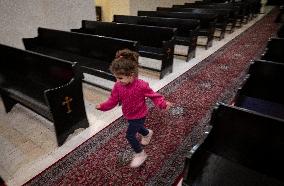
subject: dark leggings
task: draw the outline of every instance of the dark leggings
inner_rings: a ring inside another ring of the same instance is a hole
[[[126,137],[131,146],[136,153],[140,153],[142,150],[142,148],[140,142],[137,140],[136,135],[138,133],[139,133],[144,136],[148,135],[149,131],[144,127],[145,119],[146,118],[142,118],[140,119],[128,120],[129,125],[127,131]]]

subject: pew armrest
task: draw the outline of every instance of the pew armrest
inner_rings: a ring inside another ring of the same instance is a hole
[[[44,92],[46,101],[52,114],[54,123],[55,130],[58,140],[58,145],[62,145],[67,138],[69,134],[72,134],[76,129],[81,128],[87,128],[89,125],[87,119],[84,102],[82,88],[82,83],[80,79],[73,78],[70,82],[66,84],[59,87],[47,90]]]

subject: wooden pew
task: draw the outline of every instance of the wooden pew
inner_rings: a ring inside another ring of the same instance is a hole
[[[247,78],[242,86],[238,91],[234,101],[234,105],[244,108],[252,110],[268,115],[284,119],[284,92],[281,86],[281,81],[284,80],[284,64],[283,64],[261,60],[253,61],[250,66]]]
[[[85,73],[91,74],[111,81],[115,81],[115,78],[109,69],[110,64],[115,57],[116,52],[121,49],[128,48],[132,50],[136,50],[137,42],[106,37],[100,36],[94,36],[80,33],[76,33],[64,31],[45,28],[38,28],[38,36],[34,38],[24,38],[23,41],[26,49],[63,59],[65,60],[78,62],[81,71]],[[104,89],[109,90],[108,88],[96,83],[86,82],[85,82]]]
[[[282,168],[284,164],[284,142],[284,134],[283,136],[284,125],[283,120],[273,118],[244,109],[223,104],[219,104],[214,110],[211,117],[210,124],[212,127],[208,135],[202,143],[195,146],[187,156],[184,171],[184,178],[183,185],[187,186],[192,185],[220,185],[243,186],[260,185],[279,186],[284,184],[284,180]]]
[[[271,6],[279,6],[284,5],[283,1],[281,0],[267,0],[266,3],[266,5]]]
[[[208,4],[190,3],[192,4],[182,5],[173,5],[172,8],[192,8],[209,9],[227,9],[225,10],[229,11],[229,20],[230,30],[228,27],[227,32],[228,30],[231,34],[234,31],[237,26],[241,26],[240,22],[243,20],[243,15],[240,16],[240,7],[238,6],[234,6],[230,4],[226,5],[216,5]]]
[[[70,62],[28,51],[18,49],[0,44],[0,50],[2,54],[0,57],[1,62],[0,73],[0,93],[6,112],[10,112],[14,105],[18,103],[34,111],[53,123],[53,126],[55,130],[58,145],[62,145],[69,135],[79,128],[86,128],[89,126],[85,111],[82,89],[82,82],[83,74],[78,69],[77,63]]]
[[[197,34],[199,30],[199,21],[194,19],[188,19],[168,18],[154,17],[140,16],[118,15],[114,15],[113,18],[113,22],[132,24],[146,25],[155,26],[167,27],[176,28],[176,34],[174,38],[174,43],[177,45],[181,45],[188,46],[188,51],[186,55],[186,62],[190,59],[195,57],[197,41]],[[180,54],[174,54],[177,55],[182,55]]]
[[[243,25],[241,24],[246,24],[252,17],[251,11],[251,7],[250,7],[249,3],[248,3],[244,1],[239,2],[223,3],[214,3],[210,2],[196,1],[194,4],[209,6],[213,6],[216,8],[229,8],[231,7],[238,10],[237,13],[238,11],[237,15],[238,19],[237,23],[239,24],[235,25],[240,27]],[[185,3],[185,6],[189,6],[190,5],[194,3]]]
[[[240,8],[240,15],[244,15],[244,21],[247,22],[258,14],[260,13],[261,5],[262,7],[261,0],[247,0],[237,1],[233,0],[230,2],[223,3],[207,2],[201,1],[197,1],[194,3],[203,4],[222,4],[233,4],[235,6],[239,6]]]
[[[199,13],[181,12],[173,12],[153,11],[138,11],[138,16],[160,17],[174,18],[187,19],[196,19],[200,21],[200,28],[198,34],[199,36],[203,36],[207,37],[207,42],[205,45],[201,45],[203,46],[207,49],[212,46],[212,44],[214,36],[216,22],[217,18],[217,14],[203,14]]]
[[[270,38],[265,49],[263,55],[262,53],[261,59],[269,61],[279,62],[280,63],[284,63],[284,38]]]
[[[249,5],[250,10],[253,16],[254,16],[261,13],[262,1],[260,0],[246,0],[245,3],[246,1]]]
[[[279,13],[278,14],[274,21],[274,22],[279,23],[284,23],[284,2],[282,2],[282,6],[281,4],[279,8]]]
[[[284,38],[284,23],[282,24],[281,25],[278,30],[277,33],[277,37],[282,38]]]
[[[234,0],[211,0],[207,1],[208,0],[202,2],[215,3],[232,3],[236,4],[241,3],[246,5],[250,9],[252,13],[256,14],[260,13],[260,11],[262,4],[261,5],[261,0],[240,0],[242,1]],[[198,2],[199,4],[199,1],[195,1]]]
[[[220,40],[224,38],[227,26],[229,22],[230,9],[210,9],[192,8],[173,8],[161,7],[157,7],[156,9],[157,11],[176,12],[182,12],[201,13],[206,13],[204,14],[210,13],[217,14],[216,26],[216,30],[219,30],[220,32],[220,36],[214,36],[219,38],[219,40]]]
[[[164,77],[168,73],[172,73],[173,63],[174,43],[174,39],[176,28],[156,27],[157,26],[138,25],[121,23],[107,22],[100,22],[96,21],[82,20],[82,27],[78,29],[71,29],[72,33],[73,32],[85,33],[95,35],[101,35],[116,38],[138,41],[139,44],[138,49],[139,54],[144,57],[156,59],[162,61],[161,68],[159,69],[148,67],[142,66],[145,68],[159,72],[160,72],[160,79]]]

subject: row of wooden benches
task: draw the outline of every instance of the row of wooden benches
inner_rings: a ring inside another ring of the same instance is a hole
[[[157,8],[158,11],[175,12],[188,12],[196,14],[217,14],[216,27],[221,33],[219,37],[221,40],[224,36],[227,23],[231,26],[230,31],[231,33],[235,29],[236,25],[240,27],[243,23],[247,23],[250,19],[260,12],[261,5],[259,0],[253,0],[251,1],[228,2],[226,3],[217,3],[210,1],[196,1],[193,3],[186,3],[183,5],[174,5],[170,8],[160,7]]]
[[[129,48],[138,51],[141,56],[162,60],[160,69],[150,69],[160,72],[160,79],[166,74],[172,72],[174,44],[188,45],[187,62],[190,58],[195,56],[197,37],[201,33],[210,33],[207,46],[212,44],[213,33],[215,29],[214,24],[210,22],[212,16],[208,16],[208,14],[196,14],[196,15],[210,18],[210,20],[203,21],[202,25],[199,20],[186,20],[178,18],[139,17],[114,16],[114,21],[131,23],[135,22],[140,24],[123,24],[104,22],[91,21],[83,20],[81,29],[71,29],[71,31],[95,35],[102,35],[107,37],[92,36],[85,36],[73,34],[67,32],[49,29],[39,28],[37,37],[30,39],[24,39],[26,49],[42,53],[67,60],[77,61],[83,71],[110,80],[114,80],[114,78],[108,69],[110,62],[113,57],[116,50],[120,48]],[[130,40],[136,42],[135,44],[124,43],[120,40]],[[110,42],[110,38],[106,39],[106,37],[119,38]],[[206,31],[204,31],[204,25],[212,25],[206,27]],[[87,42],[77,42],[78,40],[89,41]],[[86,57],[78,59],[78,55]],[[106,46],[104,51],[100,46]],[[90,64],[90,60],[97,61]],[[71,51],[73,55],[68,55]],[[169,28],[160,28],[163,27],[171,27]]]
[[[226,31],[229,27],[232,33],[237,25],[241,26],[245,22],[259,13],[259,9],[255,11],[255,7],[251,5],[256,3],[259,0],[254,0],[250,2],[224,3],[196,2],[191,4],[187,3],[184,5],[175,5],[171,8],[163,7],[157,7],[157,11],[138,11],[138,16],[120,15],[114,15],[113,22],[132,24],[171,27],[177,28],[177,31],[175,35],[175,44],[188,46],[188,51],[186,55],[186,61],[195,56],[195,49],[197,45],[197,36],[204,36],[208,39],[205,45],[204,45],[206,49],[212,46],[215,30],[219,30],[220,34],[217,36],[220,40],[223,39]],[[180,54],[176,53],[176,55],[184,55]]]
[[[283,174],[281,170],[284,164],[282,148],[284,148],[284,137],[281,132],[284,128],[284,92],[281,86],[281,82],[284,78],[284,70],[283,57],[284,39],[278,38],[271,38],[268,42],[267,46],[260,60],[256,60],[252,62],[249,68],[248,73],[242,86],[238,91],[232,104],[228,105],[221,103],[217,105],[212,114],[210,122],[211,129],[208,135],[203,142],[194,147],[186,159],[183,185],[284,185]]]
[[[205,45],[206,49],[211,46],[213,41],[215,29],[220,31],[219,39],[224,38],[225,32],[229,24],[231,28],[230,31],[231,33],[234,29],[238,21],[240,26],[246,17],[252,17],[260,11],[249,10],[251,6],[244,6],[249,3],[227,3],[223,4],[209,3],[204,4],[195,2],[197,3],[192,4],[180,5],[175,5],[171,8],[161,7],[157,7],[157,11],[138,11],[138,16],[120,15],[114,15],[113,22],[132,24],[145,25],[168,27],[178,28],[174,38],[175,41],[174,44],[188,46],[188,51],[186,55],[187,61],[195,56],[195,51],[197,44],[197,36],[207,36],[207,41]]]
[[[173,44],[172,38],[176,29],[158,27],[120,24],[116,27],[106,27],[110,30],[115,30],[119,33],[127,34],[132,36],[134,40],[128,40],[116,38],[72,32],[43,28],[38,28],[38,36],[34,38],[23,38],[24,45],[27,50],[23,50],[4,45],[0,45],[1,56],[0,81],[0,93],[6,112],[10,111],[17,102],[41,115],[53,123],[57,137],[58,145],[62,145],[68,136],[78,128],[85,128],[89,126],[86,115],[82,91],[82,87],[83,73],[88,73],[114,81],[116,80],[109,70],[109,66],[115,55],[118,50],[126,48],[137,51],[144,55],[151,56],[164,60],[161,72],[163,75],[167,71],[171,71],[173,54]],[[114,22],[109,25],[116,25]]]

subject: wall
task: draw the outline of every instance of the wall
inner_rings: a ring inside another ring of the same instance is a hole
[[[1,0],[0,5],[0,43],[20,48],[24,48],[22,42],[22,38],[31,37],[35,37],[37,34],[37,27],[44,27],[65,30],[69,30],[72,28],[77,28],[81,27],[81,19],[90,19],[95,20],[96,16],[95,15],[94,0]]]
[[[130,7],[130,15],[137,15],[138,10],[156,10],[156,7],[160,6],[161,7],[170,7],[175,4],[184,4],[186,2],[195,2],[195,0],[157,0],[153,1],[145,0],[131,0]]]
[[[110,15],[110,8],[111,8],[108,0],[93,0],[95,1],[95,5],[97,6],[101,6],[102,8],[102,21],[107,21],[109,19]]]
[[[111,22],[113,19],[113,15],[115,14],[130,15],[137,15],[137,11],[140,10],[155,10],[157,6],[170,7],[174,4],[183,4],[186,2],[193,2],[196,0],[157,0],[153,1],[147,0],[94,0],[97,7],[98,6],[102,6],[102,12],[103,21]]]
[[[129,10],[130,4],[130,0],[95,0],[96,7],[97,6],[102,6],[102,21],[104,21],[111,22],[113,19],[113,15],[116,14],[129,15],[130,11]]]

